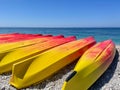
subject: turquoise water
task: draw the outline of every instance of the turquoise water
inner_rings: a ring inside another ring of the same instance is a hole
[[[39,33],[44,34],[50,34],[54,35],[63,34],[64,36],[68,36],[75,35],[79,40],[79,38],[83,38],[89,36],[94,36],[97,41],[102,41],[108,39],[112,39],[116,44],[120,44],[120,28],[0,28],[0,33],[11,33],[15,32],[24,33],[31,33],[35,34]]]

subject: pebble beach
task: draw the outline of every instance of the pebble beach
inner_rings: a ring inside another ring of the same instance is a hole
[[[120,90],[120,56],[119,58],[120,52],[120,45],[118,45],[116,46],[117,52],[116,50],[116,55],[111,65],[110,66],[102,76],[91,86],[89,90]],[[65,67],[61,70],[59,71],[55,74],[50,77],[42,82],[43,83],[39,83],[35,85],[33,85],[27,88],[21,90],[61,90],[63,83],[66,78],[72,71],[72,70],[76,64],[77,61]],[[16,88],[12,87],[9,83],[10,78],[11,74],[12,73],[8,73],[0,75],[0,90],[16,90]]]

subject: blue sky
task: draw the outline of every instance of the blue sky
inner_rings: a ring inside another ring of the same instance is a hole
[[[120,27],[120,0],[0,0],[0,27]]]

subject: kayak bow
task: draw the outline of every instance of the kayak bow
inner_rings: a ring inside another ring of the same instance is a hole
[[[101,76],[109,66],[112,62],[115,55],[115,51],[116,51],[114,43],[113,44],[112,40],[107,40],[103,42],[101,42],[99,43],[87,50],[80,59],[74,69],[72,74],[68,77],[64,83],[62,90],[86,90]]]

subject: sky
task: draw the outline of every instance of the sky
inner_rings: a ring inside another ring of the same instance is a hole
[[[120,27],[120,0],[0,0],[0,27]]]

